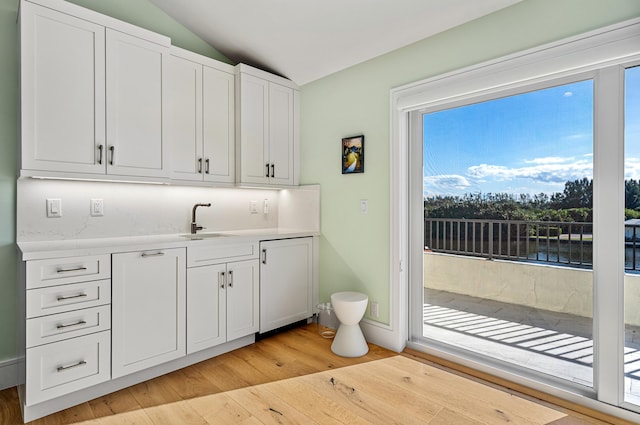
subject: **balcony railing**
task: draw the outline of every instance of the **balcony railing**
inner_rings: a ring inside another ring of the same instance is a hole
[[[498,259],[556,264],[572,267],[587,268],[592,267],[592,246],[593,224],[586,222],[523,221],[513,220],[457,219],[447,218],[425,218],[424,235],[424,246],[435,252],[439,252]],[[625,271],[640,271],[640,225],[625,225]]]

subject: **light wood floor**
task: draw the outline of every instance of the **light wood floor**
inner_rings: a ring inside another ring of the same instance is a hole
[[[400,355],[373,345],[366,356],[354,359],[341,358],[330,352],[331,340],[320,337],[314,324],[266,338],[252,345],[46,417],[30,423],[40,425],[78,424],[92,425],[121,424],[159,425],[252,424],[426,424],[433,425],[456,424],[466,425],[511,423],[516,424],[546,424],[563,425],[607,423],[534,399],[448,371],[409,354]],[[0,425],[12,425],[21,423],[16,390],[0,391]]]

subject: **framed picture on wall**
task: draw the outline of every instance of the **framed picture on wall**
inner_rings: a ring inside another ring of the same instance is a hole
[[[359,135],[342,139],[342,174],[364,173],[364,135]]]

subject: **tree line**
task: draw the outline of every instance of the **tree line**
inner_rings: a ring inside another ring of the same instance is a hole
[[[575,222],[593,222],[593,179],[583,178],[572,181],[567,181],[562,192],[557,192],[550,195],[545,193],[516,195],[504,193],[488,193],[466,194],[462,196],[437,196],[424,199],[424,209],[425,217],[434,218],[456,218],[479,219]],[[634,218],[640,218],[640,180],[628,179],[625,183],[625,219]]]

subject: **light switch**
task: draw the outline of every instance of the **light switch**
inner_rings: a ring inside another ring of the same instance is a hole
[[[268,199],[264,199],[263,204],[263,214],[265,215],[269,214],[269,201]]]
[[[61,205],[61,199],[48,199],[46,200],[47,210],[47,217],[60,217],[62,216]]]
[[[360,211],[362,215],[368,214],[368,200],[366,199],[361,199],[360,202]]]
[[[91,199],[90,206],[90,215],[95,217],[96,216],[103,216],[104,214],[104,203],[103,199]]]

